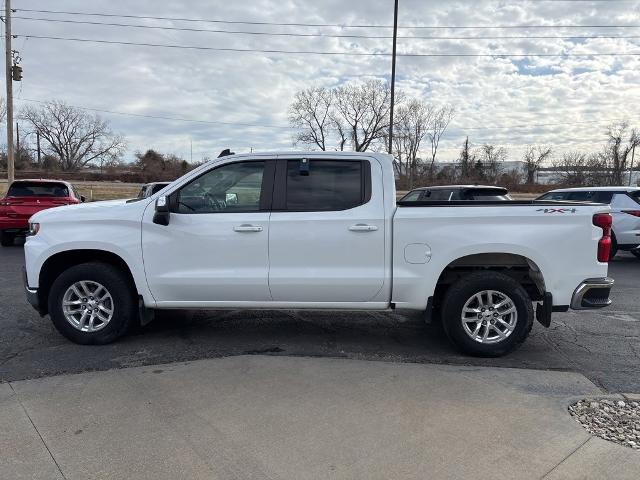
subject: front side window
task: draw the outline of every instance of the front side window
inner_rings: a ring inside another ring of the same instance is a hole
[[[336,211],[349,209],[366,203],[363,161],[303,160],[288,160],[286,176],[286,210],[291,211]]]
[[[231,212],[256,212],[260,210],[260,200],[265,162],[259,161],[257,162],[241,162],[224,165],[209,171],[193,180],[179,191],[176,198],[176,209],[178,213],[208,213]]]

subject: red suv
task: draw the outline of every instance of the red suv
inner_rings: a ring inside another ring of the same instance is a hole
[[[5,197],[0,200],[0,242],[2,246],[12,246],[16,236],[25,235],[28,231],[28,219],[38,211],[57,206],[80,203],[85,199],[76,193],[71,184],[63,181],[38,179],[40,180],[16,180],[10,186]]]

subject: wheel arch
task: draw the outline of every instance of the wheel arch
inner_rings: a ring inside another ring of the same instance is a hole
[[[452,261],[442,269],[436,283],[434,297],[436,301],[442,298],[447,288],[463,276],[469,273],[479,271],[498,271],[511,277],[522,285],[533,300],[540,300],[547,289],[542,270],[536,262],[525,255],[506,252],[493,252],[491,253],[475,253],[462,256]]]
[[[47,313],[48,299],[52,284],[59,275],[70,267],[84,263],[93,262],[99,262],[111,265],[122,271],[127,277],[132,287],[138,292],[140,291],[131,270],[125,260],[120,256],[115,253],[109,251],[97,249],[74,249],[59,252],[49,257],[43,264],[40,270],[39,277],[38,299],[44,315]]]

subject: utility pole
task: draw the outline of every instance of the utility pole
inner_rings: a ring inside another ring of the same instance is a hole
[[[394,114],[395,92],[395,81],[396,59],[397,30],[398,16],[398,0],[395,0],[394,9],[394,20],[393,35],[392,58],[391,88],[390,109],[389,141],[388,150],[388,154],[393,154],[393,130]]]
[[[7,175],[9,184],[14,181],[15,172],[13,134],[13,96],[12,53],[12,49],[11,42],[12,38],[11,31],[11,7],[10,0],[5,0],[5,43],[6,49],[5,56],[6,78],[6,106],[7,152]]]
[[[629,181],[628,185],[631,186],[632,182],[633,170],[634,163],[635,149],[635,144],[632,149],[631,168],[630,166],[629,177]]]
[[[14,156],[18,161],[19,163],[20,159],[20,141],[19,128],[19,124],[17,120],[16,123],[16,149],[14,155]]]
[[[40,141],[40,137],[39,130],[36,130],[37,150],[37,156],[38,166],[40,169],[41,165],[41,154]]]

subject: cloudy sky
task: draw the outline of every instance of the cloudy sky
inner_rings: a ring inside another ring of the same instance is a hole
[[[191,142],[195,161],[228,147],[235,151],[291,149],[293,132],[288,128],[287,108],[295,91],[314,85],[329,87],[370,78],[390,78],[390,56],[366,56],[262,53],[151,47],[30,38],[25,35],[218,48],[388,54],[391,50],[390,38],[335,38],[340,35],[389,37],[391,24],[393,17],[393,0],[248,0],[238,1],[198,0],[163,2],[148,0],[14,0],[14,48],[20,51],[25,78],[15,89],[17,107],[56,98],[76,106],[133,115],[100,113],[111,122],[113,130],[127,136],[128,151],[124,158],[129,161],[135,151],[153,148],[189,159]],[[557,155],[569,149],[595,150],[600,148],[608,122],[625,119],[640,127],[640,56],[575,56],[579,54],[640,53],[640,0],[510,0],[400,0],[398,53],[403,54],[464,54],[497,56],[399,56],[397,66],[397,87],[435,104],[453,103],[458,111],[443,141],[441,160],[454,160],[466,135],[474,145],[490,143],[507,147],[511,159],[517,159],[526,143],[552,144]],[[73,23],[67,21],[124,24],[191,29],[326,35],[318,36],[254,35]],[[110,14],[117,16],[89,16],[25,11],[21,9]],[[337,26],[270,25],[214,22],[210,21],[325,24]],[[563,56],[502,57],[498,54],[570,54]],[[167,19],[132,18],[121,15],[163,17]],[[143,115],[190,120],[152,119]],[[183,19],[207,19],[197,23]],[[530,26],[526,28],[489,28]]]

